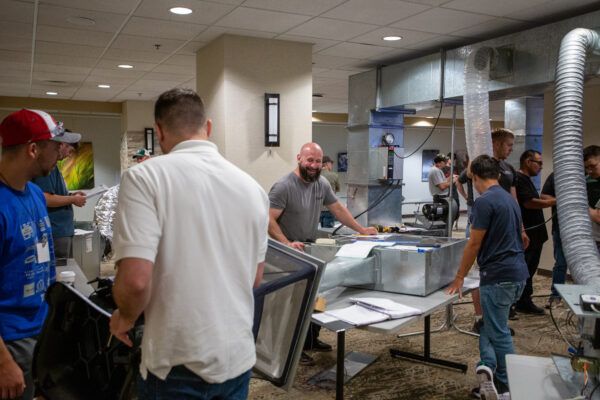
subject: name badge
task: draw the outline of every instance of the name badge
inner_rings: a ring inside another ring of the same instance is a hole
[[[38,242],[36,245],[37,259],[37,263],[45,263],[50,261],[50,259],[49,242],[47,240],[43,242]]]

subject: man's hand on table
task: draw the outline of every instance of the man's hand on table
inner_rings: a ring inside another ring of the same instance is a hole
[[[374,227],[367,227],[358,232],[362,235],[377,235],[378,233],[377,229]]]
[[[462,288],[464,284],[464,278],[459,277],[457,276],[454,280],[448,287],[445,292],[450,295],[453,295],[457,293],[459,294],[459,298],[462,298]]]
[[[292,241],[294,242],[288,242],[287,245],[288,246],[300,251],[304,251],[305,245],[304,243],[296,241]]]

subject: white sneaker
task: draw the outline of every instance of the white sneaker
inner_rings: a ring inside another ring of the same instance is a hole
[[[476,369],[476,374],[479,384],[479,394],[481,399],[486,400],[498,400],[500,399],[497,391],[493,382],[493,371],[488,367],[484,365],[479,365]]]

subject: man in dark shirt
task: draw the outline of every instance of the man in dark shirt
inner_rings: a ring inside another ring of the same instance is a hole
[[[516,171],[514,167],[506,161],[512,152],[514,143],[514,135],[512,131],[504,128],[499,128],[492,131],[492,137],[494,158],[496,158],[499,162],[500,172],[499,185],[512,195],[516,200]]]
[[[460,293],[464,283],[464,279],[476,259],[480,268],[480,291],[484,322],[480,332],[479,346],[481,361],[476,371],[481,386],[474,390],[483,398],[498,398],[498,393],[493,382],[494,374],[498,381],[498,391],[504,394],[509,391],[506,366],[506,355],[514,353],[513,343],[508,324],[510,306],[519,299],[523,290],[528,274],[523,252],[523,245],[521,233],[521,215],[518,205],[510,195],[500,187],[498,182],[499,170],[498,161],[486,155],[481,155],[474,159],[470,166],[474,187],[481,195],[474,203],[472,211],[471,235],[466,245],[456,278],[446,291],[450,294]]]
[[[600,252],[600,217],[598,209],[600,209],[600,146],[594,145],[584,148],[584,164],[586,172],[586,183],[588,196],[589,210],[590,216],[592,223],[592,235]]]
[[[543,315],[545,311],[533,303],[532,298],[533,291],[532,280],[540,261],[543,245],[547,241],[548,237],[543,212],[543,208],[551,207],[555,204],[555,200],[549,200],[541,199],[537,191],[531,178],[538,175],[542,169],[542,158],[540,153],[534,150],[527,150],[520,156],[520,168],[517,174],[517,184],[516,188],[518,201],[521,211],[524,226],[531,241],[524,254],[529,273],[529,277],[522,295],[516,305],[516,311],[523,313]]]
[[[555,287],[556,284],[564,284],[566,279],[567,264],[561,242],[556,203],[556,197],[554,181],[554,173],[552,172],[547,178],[543,186],[540,198],[547,201],[554,201],[554,205],[552,207],[552,227],[553,253],[555,261],[552,273],[552,278],[551,295],[545,308],[550,308],[554,302],[561,298]]]

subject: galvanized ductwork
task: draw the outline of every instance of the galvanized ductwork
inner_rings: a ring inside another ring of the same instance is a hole
[[[586,184],[583,170],[583,130],[583,94],[586,53],[590,50],[600,50],[600,36],[596,31],[578,28],[571,31],[564,37],[561,43],[556,72],[555,86],[554,149],[553,155],[558,214],[562,244],[572,276],[577,283],[600,286],[600,258],[592,235],[586,195],[583,189]]]

